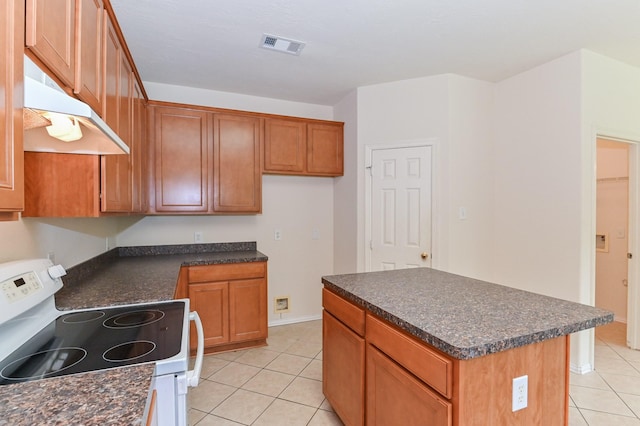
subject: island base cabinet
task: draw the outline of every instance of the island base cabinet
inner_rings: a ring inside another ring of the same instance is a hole
[[[368,425],[535,426],[539,425],[562,426],[568,425],[569,371],[569,336],[563,336],[469,359],[457,359],[370,312],[362,309],[339,295],[324,288],[323,296],[323,392],[336,413],[347,426],[364,424]],[[528,402],[526,408],[512,411],[513,378],[528,376]],[[365,352],[366,369],[361,370],[363,347]],[[364,405],[364,413],[356,409]]]
[[[365,359],[365,340],[353,332],[325,310],[323,314],[323,392],[334,410],[347,426],[364,425],[364,391]]]
[[[506,426],[523,426],[538,425],[561,426],[568,424],[569,348],[569,335],[556,338],[476,358],[458,361],[453,400],[455,406],[454,425],[461,426],[483,426],[487,425]],[[528,407],[512,412],[512,396],[513,378],[528,375]]]
[[[366,395],[366,426],[409,425],[452,426],[452,405],[432,391],[428,387],[371,345],[367,345],[366,354],[366,372],[367,376]]]

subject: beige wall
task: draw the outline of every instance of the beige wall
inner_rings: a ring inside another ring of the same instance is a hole
[[[357,91],[353,91],[344,98],[334,108],[335,119],[345,122],[344,133],[344,176],[334,179],[334,210],[333,214],[334,226],[334,273],[340,274],[358,271],[358,248],[362,243],[358,238],[358,220],[360,207],[357,203],[358,197],[358,180],[359,174],[358,162],[359,147],[357,142],[358,134],[357,130],[358,98]]]
[[[491,212],[493,198],[491,160],[493,155],[491,143],[491,112],[492,84],[454,75],[433,76],[363,87],[357,90],[357,119],[357,130],[353,136],[357,145],[357,157],[355,164],[357,187],[356,198],[349,193],[336,194],[336,209],[357,211],[357,229],[336,237],[336,244],[351,244],[355,239],[358,250],[356,270],[363,271],[365,266],[365,195],[364,170],[367,160],[364,147],[385,146],[423,140],[435,140],[434,153],[434,204],[433,267],[478,278],[489,278],[491,257],[486,245],[492,233]],[[465,207],[468,213],[466,221],[458,219],[458,207]]]

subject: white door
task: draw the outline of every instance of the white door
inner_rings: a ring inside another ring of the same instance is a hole
[[[432,146],[415,146],[372,150],[370,168],[371,183],[370,228],[370,242],[369,271],[375,271],[424,266],[431,267],[432,191]]]

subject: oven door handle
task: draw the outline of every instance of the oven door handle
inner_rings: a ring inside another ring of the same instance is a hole
[[[196,310],[189,313],[189,320],[195,322],[197,334],[197,349],[194,369],[187,372],[187,385],[190,387],[197,387],[198,385],[203,363],[204,349],[204,336],[202,322]]]

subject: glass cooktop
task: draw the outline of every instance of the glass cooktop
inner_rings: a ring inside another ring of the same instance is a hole
[[[83,311],[61,315],[0,363],[0,385],[59,376],[160,360],[175,356],[180,352],[185,303],[180,302],[168,302],[156,304],[151,304]]]

